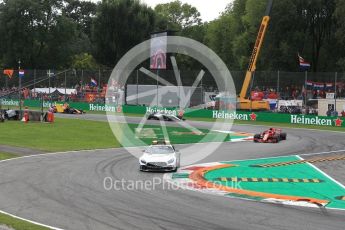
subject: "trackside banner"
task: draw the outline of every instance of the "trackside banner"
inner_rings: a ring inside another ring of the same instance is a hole
[[[0,102],[2,106],[19,106],[19,102],[18,100],[6,99],[0,99]]]
[[[182,115],[186,118],[203,118],[226,119],[230,119],[246,121],[254,121],[271,122],[295,124],[309,125],[324,126],[345,127],[345,119],[340,117],[331,117],[308,115],[299,115],[278,113],[262,112],[257,112],[235,111],[231,112],[214,110],[192,109],[181,110],[174,108],[147,107],[143,106],[118,105],[110,106],[103,104],[95,103],[73,102],[69,102],[70,106],[77,109],[87,111],[112,112],[120,112],[132,114],[147,114],[155,112],[161,112],[172,115]],[[19,106],[19,101],[11,99],[1,99],[1,101],[3,108],[14,106]],[[42,107],[42,102],[38,100],[24,100],[24,106],[35,107]],[[52,104],[48,102],[44,102],[43,105],[46,109]],[[53,104],[62,104],[65,102],[55,102]]]

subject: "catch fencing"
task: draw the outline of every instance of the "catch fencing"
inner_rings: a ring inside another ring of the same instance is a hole
[[[18,70],[14,70],[12,77],[7,76],[1,69],[2,76],[0,76],[0,97],[8,99],[18,99],[21,91],[21,99],[34,99],[54,102],[55,101],[99,103],[105,103],[105,96],[107,88],[112,87],[113,97],[120,103],[135,105],[148,105],[150,100],[154,103],[154,98],[157,100],[156,105],[168,107],[173,107],[180,106],[180,99],[187,100],[183,95],[189,95],[189,101],[183,103],[192,107],[211,103],[219,92],[216,82],[211,74],[207,70],[201,80],[196,86],[194,83],[201,70],[189,71],[180,71],[181,81],[181,86],[168,88],[158,80],[147,76],[145,73],[139,70],[134,70],[128,77],[126,84],[122,85],[116,82],[112,82],[108,83],[112,70],[108,69],[86,70],[69,70],[25,70],[24,75],[21,79],[21,90],[19,90],[19,75]],[[253,74],[248,96],[253,96],[253,92],[261,92],[263,99],[294,100],[298,100],[302,101],[304,106],[309,104],[316,100],[325,98],[337,100],[345,98],[345,73],[341,73],[331,72],[327,73],[299,72],[286,72],[280,71],[262,72],[258,71]],[[178,86],[174,71],[168,70],[151,71],[173,85]],[[241,90],[245,74],[245,71],[230,71],[233,79],[237,95]],[[157,97],[141,98],[141,95],[146,91],[156,91],[155,96]]]

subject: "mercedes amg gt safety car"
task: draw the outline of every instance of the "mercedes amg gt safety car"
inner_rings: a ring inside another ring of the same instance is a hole
[[[151,145],[143,151],[143,155],[139,159],[139,163],[140,171],[176,171],[180,166],[180,152],[176,150],[174,146],[168,141],[153,141],[152,145]]]
[[[287,136],[287,134],[282,132],[282,130],[281,129],[271,128],[267,130],[266,130],[260,134],[255,134],[254,137],[254,142],[267,143],[277,143],[281,141],[282,140],[286,140]]]

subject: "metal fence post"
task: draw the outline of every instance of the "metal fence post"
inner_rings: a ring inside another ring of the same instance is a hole
[[[84,82],[84,72],[82,68],[81,73],[81,86]]]
[[[48,83],[48,91],[50,95],[50,70],[47,71]]]
[[[200,81],[201,97],[201,104],[203,105],[204,104],[203,101],[203,81],[202,83],[203,78],[203,76]]]
[[[67,87],[67,72],[65,72],[64,81],[65,85],[64,83],[65,88],[65,92],[64,99],[66,103],[66,99],[67,95],[66,97],[67,93],[66,95],[67,91],[66,89]]]
[[[5,81],[6,90],[8,87],[8,78],[10,77],[6,76]]]
[[[34,95],[36,95],[36,69],[34,69]]]
[[[98,72],[98,93],[100,92],[100,88],[101,80],[100,82],[101,76],[101,71],[99,67]]]
[[[277,96],[279,94],[280,88],[280,72],[278,69],[277,74]]]
[[[180,110],[181,108],[181,92],[182,82],[181,80],[181,84],[180,86],[178,82],[177,84],[178,90],[178,95],[179,93],[178,98],[178,106]],[[177,70],[179,71],[179,75],[181,76],[181,70]]]
[[[335,106],[335,111],[337,111],[337,85],[336,87],[337,83],[337,72],[335,72],[335,77],[334,84],[335,82],[334,88],[334,92]]]
[[[139,74],[137,69],[136,72],[136,85],[137,85],[136,89],[137,87],[136,92],[137,96],[136,97],[136,105],[140,104],[138,103],[139,101],[138,94],[139,84],[138,79],[139,81]]]
[[[305,95],[304,97],[305,101],[304,99],[305,106],[305,110],[307,107],[307,88],[305,87],[307,87],[306,83],[307,83],[308,76],[308,72],[306,70],[305,72],[305,83],[304,81]]]
[[[23,119],[22,118],[22,110],[21,95],[21,77],[19,73],[19,72],[21,68],[21,62],[19,59],[18,64],[18,70],[19,86],[19,110],[20,110],[19,113],[19,120]]]
[[[158,68],[156,74],[157,72],[157,82],[156,80],[157,88],[157,97],[156,95],[157,99],[157,103],[156,101],[157,105],[156,103],[157,109],[158,107],[159,93],[159,87],[158,80],[159,74],[159,70]]]

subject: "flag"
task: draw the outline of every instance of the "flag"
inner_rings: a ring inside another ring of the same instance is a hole
[[[314,83],[312,81],[308,81],[307,79],[306,84],[307,86],[311,86],[312,87]]]
[[[323,90],[324,88],[324,84],[322,83],[317,83],[319,82],[315,83],[314,84],[314,89],[319,90]]]
[[[9,78],[12,78],[14,71],[15,70],[9,69],[5,69],[3,72],[3,74],[7,75]]]
[[[304,60],[306,59],[303,58],[298,54],[300,69],[303,71],[307,71],[310,67],[310,63]]]
[[[325,88],[328,89],[326,90],[333,89],[333,83],[326,83],[326,84]]]
[[[19,70],[19,76],[20,78],[24,77],[25,71],[23,70]]]
[[[97,81],[95,79],[91,78],[91,80],[90,85],[95,87],[96,85],[97,87]]]

